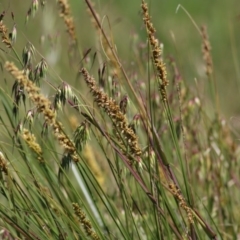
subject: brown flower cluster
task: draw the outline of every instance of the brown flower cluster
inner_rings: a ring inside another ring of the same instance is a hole
[[[102,91],[96,86],[96,82],[95,81],[89,74],[85,68],[82,68],[80,72],[82,73],[86,82],[92,93],[96,103],[97,103],[99,107],[104,109],[104,110],[112,120],[117,131],[118,132],[122,134],[127,142],[130,149],[130,153],[137,157],[141,156],[142,152],[138,145],[137,137],[136,136],[133,130],[130,128],[126,118],[122,112],[121,111],[119,106],[115,101],[110,98]]]
[[[64,132],[61,125],[56,119],[56,113],[51,107],[51,102],[45,97],[40,93],[40,89],[31,81],[28,78],[24,72],[25,71],[21,71],[13,64],[15,63],[7,62],[5,64],[5,68],[24,88],[29,95],[29,98],[35,103],[38,110],[40,112],[43,114],[47,123],[48,124],[53,127],[53,129],[55,136],[63,147],[67,153],[69,153],[74,161],[77,162],[79,161],[79,158],[76,152],[76,149],[74,145]]]
[[[67,31],[73,44],[77,43],[76,42],[76,33],[74,24],[73,20],[73,16],[72,18],[71,13],[69,5],[67,0],[58,0],[58,3],[60,11],[60,17],[63,18],[64,21],[67,28]]]
[[[213,64],[211,54],[211,47],[208,36],[207,31],[207,30],[206,26],[202,26],[201,29],[202,36],[203,40],[202,47],[203,58],[206,64],[206,73],[208,77],[212,74],[213,70]]]
[[[184,198],[181,193],[180,189],[174,184],[170,184],[169,186],[170,190],[176,198],[178,200],[179,204],[179,206],[183,208],[187,214],[189,224],[193,224],[194,222],[193,217],[193,213],[191,208],[187,206],[186,200]]]
[[[38,159],[40,163],[44,163],[44,160],[42,154],[42,150],[40,146],[36,141],[36,139],[34,135],[30,133],[27,129],[23,129],[22,136],[25,141],[30,148],[38,155]]]
[[[7,28],[4,24],[2,20],[0,22],[0,33],[2,36],[2,41],[5,45],[6,44],[7,47],[10,48],[12,47],[12,45],[11,41],[8,36],[8,32]]]
[[[2,153],[1,151],[0,153],[0,171],[6,173],[4,174],[8,175],[8,170],[7,163],[3,154]]]
[[[72,203],[73,209],[75,214],[78,218],[86,233],[89,237],[92,237],[90,238],[94,240],[98,240],[100,239],[99,237],[93,229],[91,223],[86,217],[86,215],[82,210],[77,203]]]
[[[162,97],[163,100],[166,101],[166,87],[168,84],[166,67],[162,59],[161,58],[161,53],[162,53],[160,48],[158,39],[156,39],[155,35],[156,31],[150,18],[147,5],[143,0],[141,5],[143,12],[143,20],[146,26],[148,37],[150,43],[152,48],[153,61],[157,71],[157,75],[160,80],[159,82],[159,86]]]

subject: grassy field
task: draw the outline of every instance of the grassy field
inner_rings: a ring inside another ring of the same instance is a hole
[[[240,239],[239,184],[239,143],[240,119],[238,118],[240,85],[239,39],[240,15],[236,0],[218,2],[210,1],[104,1],[36,0],[20,2],[2,0],[0,7],[0,33],[2,41],[0,45],[1,80],[0,91],[1,105],[0,124],[0,239],[208,239]]]

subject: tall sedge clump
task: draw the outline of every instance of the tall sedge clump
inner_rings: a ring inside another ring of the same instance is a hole
[[[143,12],[143,20],[145,24],[147,31],[149,42],[152,48],[152,55],[154,64],[157,72],[157,76],[159,81],[159,87],[163,101],[167,100],[166,88],[168,84],[166,67],[162,59],[161,58],[161,52],[162,54],[161,48],[160,48],[158,39],[156,39],[155,35],[156,31],[150,19],[150,18],[147,5],[143,0],[141,5]]]
[[[105,113],[106,112],[113,122],[114,126],[116,129],[118,133],[122,134],[122,135],[126,141],[130,150],[130,154],[132,154],[139,159],[140,155],[141,157],[142,152],[138,145],[138,141],[136,135],[133,130],[129,127],[127,120],[125,116],[121,111],[119,106],[115,101],[111,99],[102,91],[97,87],[95,81],[89,74],[85,68],[82,68],[80,72],[83,74],[85,80],[93,95],[95,101],[98,105],[99,107],[104,109]]]
[[[197,89],[185,82],[191,73],[177,68],[183,64],[187,68],[187,61],[184,56],[172,55],[168,66],[168,59],[163,56],[163,48],[156,32],[148,1],[140,0],[139,5],[146,33],[145,42],[141,41],[141,32],[130,35],[128,41],[121,42],[121,31],[117,31],[116,19],[101,17],[101,13],[108,14],[107,9],[93,0],[84,0],[79,10],[79,22],[75,22],[70,7],[78,7],[73,0],[58,0],[54,2],[45,0],[31,0],[29,1],[17,1],[9,6],[0,2],[0,6],[7,9],[0,16],[0,68],[1,76],[0,101],[0,239],[162,239],[174,239],[185,240],[229,238],[238,239],[238,220],[240,216],[235,206],[239,199],[238,188],[239,156],[240,150],[237,142],[228,123],[220,118],[221,112],[213,118],[214,109],[211,108],[211,100],[205,94],[205,84],[209,85],[213,98],[217,97],[217,90],[214,85],[214,73],[212,53],[206,27],[198,28],[201,38],[202,59],[206,81],[196,81]],[[88,20],[94,24],[96,35],[77,36],[77,29],[81,30],[86,27],[83,23]],[[38,12],[48,1],[49,5],[46,10],[57,17],[63,26],[54,24],[52,16],[47,23],[43,20],[50,15]],[[16,26],[22,32],[23,40],[16,42]],[[175,45],[181,54],[181,42],[172,35]],[[31,20],[29,28],[24,27],[24,14],[22,10],[27,14],[26,22]],[[85,4],[90,18],[84,19]],[[50,71],[46,76],[48,64],[47,59],[51,62]],[[120,8],[113,10],[122,16]],[[96,79],[90,75],[93,70],[96,74]],[[70,65],[66,64],[66,58],[70,57]],[[46,24],[56,26],[51,30]],[[35,26],[42,25],[45,31]],[[66,133],[75,130],[71,136]],[[97,44],[89,46],[91,41]],[[168,21],[166,28],[171,28]],[[64,34],[67,39],[60,39]],[[83,50],[83,57],[78,54]],[[83,82],[78,82],[80,75]],[[134,51],[127,52],[128,47]],[[129,32],[127,25],[124,31]],[[66,44],[68,49],[62,50]],[[171,87],[167,87],[169,79]],[[182,33],[185,39],[189,37]],[[82,37],[90,41],[83,41]]]
[[[152,59],[156,70],[156,74],[158,81],[159,88],[161,95],[163,103],[166,104],[167,116],[170,126],[170,131],[172,132],[173,140],[177,150],[177,154],[181,163],[181,169],[184,176],[184,180],[186,183],[186,190],[188,195],[189,190],[187,181],[184,166],[183,168],[182,160],[177,140],[176,135],[175,129],[173,127],[173,120],[170,111],[168,107],[167,96],[166,88],[168,84],[166,67],[161,55],[162,55],[162,51],[160,47],[158,39],[155,36],[156,31],[150,18],[149,14],[148,7],[144,0],[143,0],[141,5],[143,13],[143,20],[145,24],[147,32],[149,42],[151,46],[152,52]],[[182,193],[176,183],[170,183],[171,192],[179,204],[180,207],[186,212],[188,220],[189,226],[192,226],[194,222],[193,217],[192,209],[188,205]],[[187,162],[186,164],[186,170],[187,168]]]
[[[51,107],[51,102],[45,97],[40,93],[40,89],[31,81],[28,78],[24,73],[24,71],[20,71],[14,64],[15,63],[7,62],[6,61],[5,66],[6,70],[17,80],[20,85],[22,85],[29,95],[29,98],[36,104],[38,111],[42,113],[45,117],[46,123],[52,126],[55,136],[58,140],[65,150],[66,153],[70,154],[72,159],[76,162],[80,161],[79,160],[74,144],[71,141],[66,135],[63,131],[62,128],[61,123],[59,123],[56,119],[56,113]]]

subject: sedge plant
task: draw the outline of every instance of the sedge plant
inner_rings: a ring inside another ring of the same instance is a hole
[[[86,10],[86,20],[92,28],[88,38],[97,46],[82,44],[77,32],[78,23],[74,20],[72,6],[67,0],[48,1],[32,0],[30,7],[23,2],[21,9],[26,9],[25,27],[18,31],[17,19],[19,12],[11,12],[11,6],[2,11],[0,18],[1,52],[1,85],[0,89],[1,107],[0,121],[1,125],[0,164],[0,231],[1,239],[181,239],[238,239],[240,213],[235,210],[238,203],[237,189],[239,185],[236,173],[239,169],[239,150],[232,131],[226,121],[221,117],[210,43],[206,26],[197,27],[202,43],[202,54],[210,97],[201,93],[199,89],[193,90],[185,80],[176,57],[163,54],[164,44],[157,37],[155,26],[155,19],[151,18],[148,3],[142,0],[139,5],[144,32],[142,43],[138,38],[133,43],[132,50],[134,54],[135,64],[128,63],[120,57],[111,28],[111,19],[103,16],[97,10],[97,5],[89,0],[82,1]],[[28,33],[28,25],[35,21],[43,21],[53,13],[61,33],[54,32],[47,35],[38,31],[40,43],[36,42],[35,34]],[[65,58],[60,60],[58,48],[65,53]],[[207,108],[207,102],[212,102],[212,114]],[[62,74],[60,68],[66,69],[67,75]],[[103,23],[104,17],[107,23],[107,28]],[[60,35],[62,42],[57,42]]]

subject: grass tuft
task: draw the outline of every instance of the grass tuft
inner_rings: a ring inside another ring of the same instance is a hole
[[[201,29],[186,8],[179,4],[177,11],[181,8],[183,12],[195,29],[188,37],[200,46],[195,49],[190,61],[186,56],[178,37],[171,31],[176,50],[171,49],[163,28],[171,23],[162,23],[155,18],[154,11],[144,0],[136,7],[132,1],[128,3],[134,11],[143,13],[134,24],[137,30],[132,35],[125,21],[112,19],[116,10],[113,5],[106,6],[104,0],[97,4],[88,0],[83,3],[63,0],[55,1],[33,0],[29,6],[24,2],[5,8],[0,17],[0,33],[2,40],[0,48],[0,66],[1,76],[0,99],[0,239],[132,239],[193,239],[239,239],[239,197],[239,146],[236,140],[237,133],[224,116],[220,100],[218,74],[222,69],[217,66],[212,42],[211,27],[205,23]],[[195,85],[187,80],[195,70]],[[237,53],[234,53],[234,62],[237,63]],[[235,63],[234,70],[239,72]],[[181,29],[181,38],[185,30]]]

